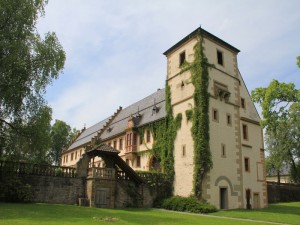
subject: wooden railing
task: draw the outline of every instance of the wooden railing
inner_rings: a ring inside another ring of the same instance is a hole
[[[30,163],[22,162],[4,161],[0,161],[0,172],[7,173],[11,173],[19,175],[35,175],[42,176],[63,177],[72,177],[72,178],[77,176],[76,169],[72,167],[66,167],[47,165],[34,164]]]

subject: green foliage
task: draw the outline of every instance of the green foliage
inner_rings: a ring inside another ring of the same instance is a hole
[[[193,111],[194,110],[190,109],[185,111],[186,115],[187,121],[191,121],[193,118]]]
[[[277,80],[273,80],[267,88],[257,88],[251,92],[251,97],[254,102],[260,104],[262,111],[263,119],[261,123],[262,127],[268,129],[266,130],[272,129],[276,129],[277,122],[281,120],[285,120],[288,113],[288,109],[291,103],[299,102],[300,96],[300,91],[295,88],[295,84],[291,83],[281,83]]]
[[[294,83],[281,83],[274,79],[267,88],[257,88],[251,92],[251,96],[254,102],[259,103],[262,108],[263,119],[261,122],[262,127],[265,128],[266,145],[269,152],[271,162],[276,171],[280,171],[281,167],[286,164],[290,165],[292,172],[294,182],[300,183],[300,174],[297,169],[297,164],[299,164],[300,154],[300,147],[299,143],[300,137],[300,91],[296,89]]]
[[[48,1],[46,0],[1,0],[0,7],[0,87],[1,91],[0,100],[0,157],[15,150],[6,148],[10,144],[6,142],[7,137],[18,140],[25,138],[31,140],[25,145],[31,145],[38,149],[38,153],[36,159],[42,157],[44,150],[48,144],[49,136],[46,135],[42,137],[42,133],[49,133],[49,127],[44,130],[51,110],[47,105],[44,99],[44,95],[46,91],[46,87],[51,84],[53,80],[57,79],[64,66],[66,55],[54,32],[47,33],[43,39],[39,34],[36,27],[38,17],[44,15],[44,8]],[[32,144],[33,142],[42,144],[42,146],[37,146]],[[35,126],[40,122],[43,127]],[[44,118],[37,122],[36,118]],[[26,157],[26,152],[22,154]],[[36,141],[39,137],[40,141]]]
[[[139,176],[145,181],[151,193],[155,193],[156,194],[156,198],[154,200],[154,206],[156,207],[160,207],[161,205],[162,200],[171,196],[172,194],[172,182],[168,177],[167,175],[156,171],[136,171]]]
[[[207,59],[204,53],[203,44],[203,39],[200,32],[199,37],[200,38],[194,47],[194,61],[190,63],[185,63],[181,68],[181,73],[186,71],[190,71],[191,75],[192,83],[195,87],[193,98],[194,96],[194,109],[192,115],[192,119],[193,123],[192,128],[192,134],[194,142],[194,184],[193,188],[194,194],[197,198],[202,198],[202,185],[206,172],[207,174],[213,165],[209,142],[210,137],[209,136],[209,94],[208,90],[209,80],[209,68],[214,66],[209,64]]]
[[[297,59],[297,65],[300,69],[300,56],[298,56]]]
[[[52,112],[51,108],[46,106],[40,108],[37,112],[29,117],[27,122],[19,126],[19,131],[23,131],[21,133],[17,132],[11,127],[2,127],[3,133],[0,134],[3,138],[0,144],[1,152],[0,158],[6,160],[25,160],[29,162],[44,163],[48,163],[47,156],[47,152],[51,145],[50,130],[50,126]]]
[[[217,211],[215,207],[205,202],[202,202],[197,199],[194,197],[185,197],[175,196],[164,200],[162,203],[162,208],[164,208],[170,210],[186,212],[197,213],[210,213],[215,212]]]
[[[154,138],[154,142],[152,148],[152,155],[160,160],[162,171],[167,175],[169,180],[173,183],[174,177],[174,158],[173,154],[174,148],[174,142],[177,134],[177,130],[181,127],[182,114],[178,114],[174,120],[173,113],[171,103],[171,97],[170,86],[166,85],[165,93],[166,99],[166,118],[136,129],[140,133],[140,138],[143,138],[146,129],[150,130]]]
[[[73,134],[70,126],[63,121],[59,120],[55,120],[55,122],[51,128],[51,133],[50,133],[52,141],[51,149],[49,153],[50,158],[52,163],[56,165],[59,165],[61,156],[61,152],[63,148],[67,147],[73,137],[72,136]]]
[[[29,184],[25,183],[18,177],[11,174],[7,176],[2,175],[1,179],[0,180],[0,199],[2,199],[7,202],[31,202],[33,199],[33,192],[31,187]]]

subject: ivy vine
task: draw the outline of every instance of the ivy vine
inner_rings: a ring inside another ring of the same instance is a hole
[[[185,111],[187,121],[191,121],[193,118],[193,109],[190,109]]]
[[[170,88],[167,84],[165,89],[166,109],[166,117],[163,119],[146,125],[142,127],[137,128],[138,133],[140,134],[140,138],[143,138],[146,129],[149,129],[153,136],[154,140],[152,148],[152,155],[160,160],[162,171],[168,178],[170,182],[174,182],[174,173],[175,175],[174,166],[174,155],[173,157],[174,144],[177,133],[177,130],[181,127],[182,115],[180,112],[174,119],[171,103],[171,95]]]
[[[200,33],[198,41],[194,47],[194,61],[190,63],[186,62],[182,65],[181,69],[181,73],[186,71],[190,71],[192,83],[195,89],[193,94],[194,102],[194,108],[192,112],[186,112],[187,115],[192,117],[192,122],[193,122],[191,130],[194,142],[194,170],[193,189],[194,195],[198,198],[202,198],[202,186],[205,176],[210,170],[213,166],[212,157],[209,144],[209,95],[208,89],[209,81],[209,68],[214,67],[214,65],[208,63],[208,61],[204,53],[203,39]]]

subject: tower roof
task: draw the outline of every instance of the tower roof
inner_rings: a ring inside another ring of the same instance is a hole
[[[198,28],[189,34],[181,40],[164,52],[163,54],[167,56],[170,53],[177,48],[190,39],[195,37],[196,36],[200,33],[205,37],[214,41],[236,53],[238,53],[241,51],[219,38],[212,34],[200,27]]]

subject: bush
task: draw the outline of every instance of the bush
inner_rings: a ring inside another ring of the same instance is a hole
[[[31,202],[33,198],[33,192],[31,186],[28,184],[23,182],[19,177],[12,175],[10,176],[1,177],[0,182],[0,191],[1,195],[0,196],[0,200],[8,202]]]
[[[193,197],[185,197],[173,196],[175,197],[168,198],[164,200],[163,201],[161,207],[165,209],[177,211],[189,212],[194,213],[209,213],[217,211],[215,207],[205,202],[200,201]]]

